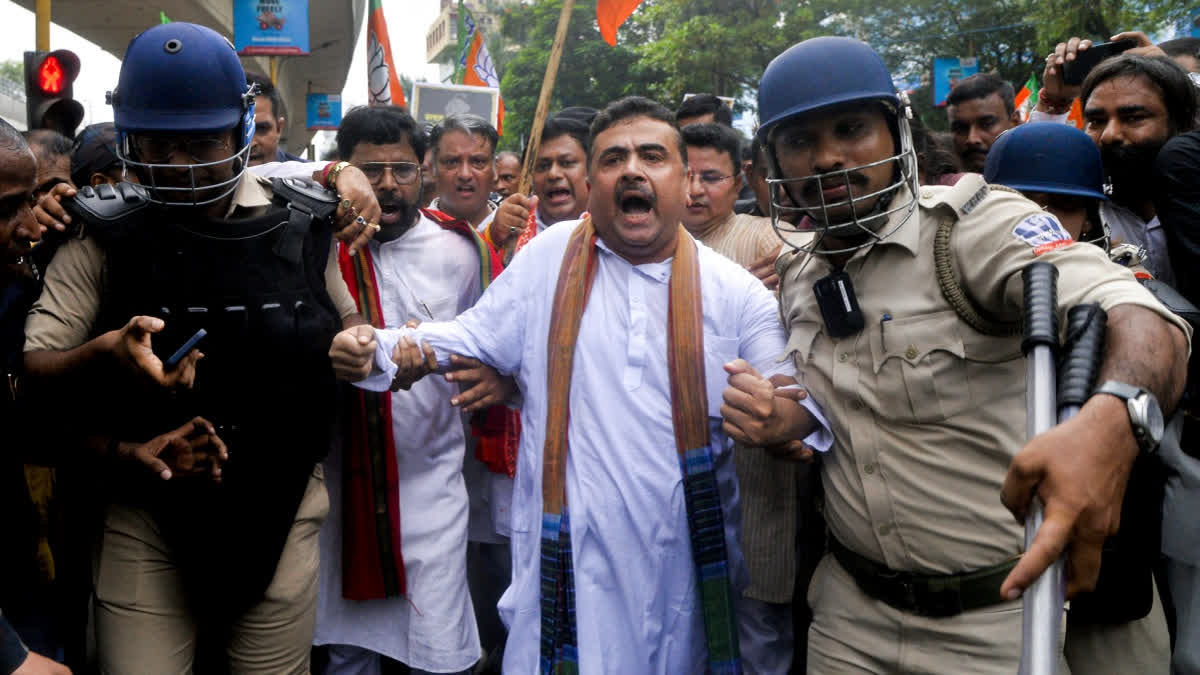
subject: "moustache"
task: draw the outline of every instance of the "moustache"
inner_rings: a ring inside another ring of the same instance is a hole
[[[656,203],[656,197],[652,189],[645,185],[633,183],[635,184],[618,184],[617,190],[614,193],[614,200],[619,207],[621,207],[631,200],[639,199],[645,201],[651,209]]]
[[[805,197],[816,197],[821,190],[847,185],[851,187],[860,186],[865,186],[868,182],[867,177],[859,172],[852,171],[845,174],[844,181],[841,176],[836,176],[818,179],[814,178],[804,182],[802,191]]]

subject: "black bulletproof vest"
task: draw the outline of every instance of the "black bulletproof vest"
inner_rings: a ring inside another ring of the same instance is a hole
[[[327,451],[331,437],[336,388],[327,350],[341,323],[325,288],[324,271],[332,240],[328,218],[293,217],[293,209],[274,204],[244,217],[220,221],[185,215],[185,211],[144,208],[123,222],[91,227],[90,232],[106,251],[106,284],[101,308],[100,331],[118,329],[136,314],[162,317],[167,327],[151,339],[163,361],[200,328],[207,331],[193,389],[174,393],[127,378],[108,385],[98,404],[107,408],[107,423],[121,440],[145,440],[174,429],[199,414],[216,425],[231,454],[219,485],[206,478],[167,481],[122,470],[122,493],[114,498],[142,505],[153,514],[184,573],[197,614],[220,620],[236,615],[260,599],[271,579],[314,465]]]

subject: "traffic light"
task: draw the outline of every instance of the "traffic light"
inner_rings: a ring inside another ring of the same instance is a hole
[[[80,59],[70,50],[56,50],[51,52],[25,51],[24,56],[28,129],[51,129],[74,139],[75,130],[83,119],[84,113],[82,105],[73,99],[73,83],[80,70]]]

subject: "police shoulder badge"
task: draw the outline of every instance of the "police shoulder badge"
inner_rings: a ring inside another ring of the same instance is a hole
[[[1015,238],[1033,247],[1035,257],[1046,252],[1072,244],[1074,241],[1071,236],[1053,215],[1043,212],[1031,215],[1019,222],[1014,228],[1012,233]]]

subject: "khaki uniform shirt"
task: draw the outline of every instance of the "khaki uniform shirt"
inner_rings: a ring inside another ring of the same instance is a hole
[[[957,218],[950,245],[956,276],[976,306],[998,320],[1019,321],[1022,309],[1022,268],[1038,259],[1057,266],[1060,325],[1066,327],[1066,310],[1080,303],[1097,302],[1105,309],[1131,303],[1153,310],[1191,335],[1189,328],[1143,289],[1130,271],[1110,263],[1103,250],[1096,246],[1051,244],[1029,234],[1029,224],[1050,228],[1053,241],[1069,237],[1057,222],[1020,195],[987,188],[981,177],[970,173],[953,187],[920,187],[919,207],[883,241],[857,251],[845,266],[866,321],[861,333],[834,340],[827,335],[811,287],[832,270],[825,257],[786,253],[779,261],[782,311],[789,330],[788,353],[794,357],[801,382],[824,407],[835,438],[833,449],[822,460],[826,518],[833,536],[850,549],[897,570],[937,574],[959,573],[998,564],[1023,551],[1023,529],[999,501],[1000,489],[1011,460],[1026,442],[1025,365],[1018,338],[982,335],[960,319],[939,289],[934,266],[934,234],[942,219]],[[905,204],[907,190],[894,203]]]
[[[25,325],[26,338],[24,351],[52,350],[61,351],[75,348],[93,337],[106,277],[104,252],[93,238],[72,238],[60,247],[46,271],[43,291],[29,312]],[[246,172],[237,186],[227,217],[232,216],[240,210],[268,206],[272,195],[269,181]],[[358,311],[336,263],[336,243],[331,249],[325,272],[326,288],[341,319]]]

